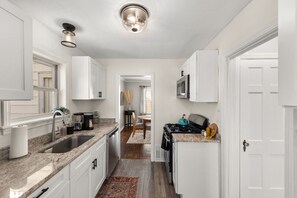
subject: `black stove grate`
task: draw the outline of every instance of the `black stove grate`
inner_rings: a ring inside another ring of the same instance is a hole
[[[184,125],[168,123],[169,124],[165,124],[164,129],[165,132],[168,133],[201,133],[201,128],[196,127],[191,125]]]

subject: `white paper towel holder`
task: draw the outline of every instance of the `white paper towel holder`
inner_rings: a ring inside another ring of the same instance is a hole
[[[10,150],[9,153],[9,159],[13,159],[22,157],[27,155],[28,153],[28,126],[26,125],[20,125],[16,126],[13,126],[11,132]]]

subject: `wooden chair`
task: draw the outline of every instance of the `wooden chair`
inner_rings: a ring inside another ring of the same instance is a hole
[[[132,133],[132,137],[134,137],[136,130],[143,130],[144,128],[144,127],[143,123],[137,123],[136,121],[136,117],[134,112],[132,112],[132,120],[133,124]]]

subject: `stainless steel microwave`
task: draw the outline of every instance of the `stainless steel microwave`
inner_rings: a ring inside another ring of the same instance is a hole
[[[182,77],[177,81],[177,98],[188,99],[190,96],[189,89],[190,91],[190,75],[186,75]]]

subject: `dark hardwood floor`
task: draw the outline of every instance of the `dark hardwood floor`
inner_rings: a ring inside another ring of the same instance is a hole
[[[151,145],[149,144],[128,144],[126,143],[128,140],[132,132],[132,127],[125,127],[121,132],[121,158],[124,159],[150,159],[150,155]]]
[[[179,196],[176,196],[173,185],[169,184],[167,180],[165,169],[165,164],[157,162],[152,163],[150,160],[150,156],[151,144],[128,144],[126,143],[130,136],[133,128],[126,127],[121,133],[121,159],[112,175],[115,176],[138,177],[137,194],[136,198],[176,198]]]

